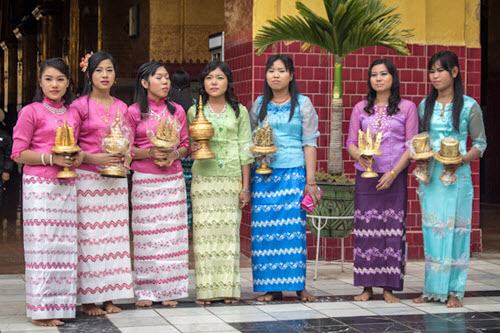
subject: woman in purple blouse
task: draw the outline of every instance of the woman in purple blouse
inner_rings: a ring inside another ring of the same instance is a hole
[[[367,99],[356,104],[351,115],[348,138],[346,144],[349,154],[355,159],[356,179],[354,205],[354,229],[353,258],[354,285],[364,287],[364,291],[353,299],[357,301],[368,301],[373,295],[373,287],[383,288],[383,299],[389,303],[400,302],[391,292],[403,290],[404,265],[405,261],[405,235],[407,196],[407,178],[410,153],[405,143],[418,133],[418,116],[415,104],[407,100],[401,99],[399,90],[400,84],[395,65],[391,61],[384,59],[377,59],[369,67],[368,90]],[[369,158],[358,153],[358,129],[365,131],[369,125],[372,133],[383,131],[380,149],[383,154],[375,157],[371,168],[379,175],[375,178],[362,178],[361,174],[369,165]]]

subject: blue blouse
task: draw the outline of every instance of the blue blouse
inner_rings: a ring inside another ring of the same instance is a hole
[[[289,122],[291,101],[282,105],[276,104],[269,102],[267,108],[267,116],[269,123],[273,129],[274,139],[274,143],[278,149],[270,166],[273,168],[292,168],[305,166],[305,159],[303,146],[310,146],[317,147],[317,139],[320,134],[318,130],[318,117],[316,111],[309,98],[303,95],[298,95],[298,101],[292,118]],[[250,118],[253,131],[259,124],[259,113],[263,100],[263,96],[259,96],[254,103],[250,112]]]

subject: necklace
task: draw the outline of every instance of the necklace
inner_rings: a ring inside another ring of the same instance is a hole
[[[384,115],[384,110],[388,107],[385,105],[383,106],[376,106],[378,110],[378,117],[377,124],[380,128],[381,125],[381,122]]]
[[[209,110],[209,111],[215,115],[215,117],[220,118],[225,112],[227,107],[227,103],[225,104],[224,105],[224,106],[221,112],[220,113],[216,113],[211,106],[209,102],[207,102]]]
[[[444,119],[444,113],[446,106],[447,105],[451,103],[452,103],[453,99],[454,98],[448,99],[448,102],[444,103],[441,104],[443,104],[442,107],[440,114],[441,119]]]
[[[275,100],[273,97],[272,102],[276,104],[281,104],[287,101],[289,101],[287,100],[291,97],[290,96],[289,94],[286,98],[281,101]]]
[[[65,113],[67,109],[66,106],[63,105],[62,107],[58,109],[53,107],[49,105],[44,101],[43,100],[43,105],[46,109],[52,113],[57,115],[61,115]]]
[[[163,117],[164,116],[167,109],[167,105],[165,105],[162,111],[158,113],[154,112],[149,106],[148,109],[148,116],[153,116],[157,119],[158,123]]]
[[[99,101],[94,98],[92,98],[97,104],[104,107],[106,111],[105,115],[101,110],[99,107],[99,111],[104,119],[104,121],[107,125],[108,121],[108,119],[111,106],[114,102],[112,97],[110,95],[109,97],[111,100],[111,104],[110,102],[109,106],[106,106],[107,103],[105,102],[103,103]],[[108,100],[109,102],[109,99]]]

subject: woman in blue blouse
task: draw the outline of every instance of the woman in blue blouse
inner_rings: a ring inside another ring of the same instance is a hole
[[[413,300],[416,304],[432,300],[447,303],[447,307],[462,307],[461,300],[464,295],[469,265],[472,204],[474,195],[471,177],[470,162],[481,156],[486,148],[486,139],[481,109],[474,99],[463,94],[463,88],[457,55],[449,51],[441,51],[431,57],[428,68],[430,80],[433,86],[428,97],[419,104],[420,131],[429,132],[432,148],[439,152],[441,139],[451,137],[459,140],[459,150],[464,159],[459,164],[446,166],[435,160],[430,184],[421,183],[418,191],[422,212],[422,225],[425,255],[425,285],[423,295]],[[457,177],[456,181],[446,186],[439,178],[444,169],[454,172]],[[467,151],[467,137],[470,132],[472,147]]]
[[[315,182],[316,164],[316,142],[319,135],[317,114],[309,98],[299,94],[294,72],[293,61],[288,55],[277,54],[270,57],[266,65],[266,79],[264,83],[264,95],[257,98],[250,112],[252,128],[268,121],[274,132],[275,145],[279,148],[271,164],[272,174],[266,175],[252,174],[252,260],[254,292],[267,292],[256,300],[266,302],[282,298],[282,291],[296,291],[299,298],[303,301],[314,301],[314,297],[305,290],[307,252],[306,241],[306,212],[300,209],[300,203],[304,194],[308,193],[316,204],[322,197]]]

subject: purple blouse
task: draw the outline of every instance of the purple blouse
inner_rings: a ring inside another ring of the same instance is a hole
[[[366,100],[360,102],[356,104],[352,112],[350,121],[348,138],[346,142],[346,147],[353,145],[358,146],[358,130],[361,129],[365,132],[369,125],[373,136],[376,131],[383,131],[380,149],[383,154],[379,156],[374,156],[374,161],[371,169],[378,173],[384,173],[391,170],[399,161],[402,155],[408,148],[405,143],[418,133],[418,116],[417,109],[414,103],[402,98],[398,106],[400,110],[395,114],[390,117],[387,113],[387,106],[374,106],[374,112],[370,115],[363,109],[367,104]],[[365,170],[357,161],[354,167],[359,170]]]

